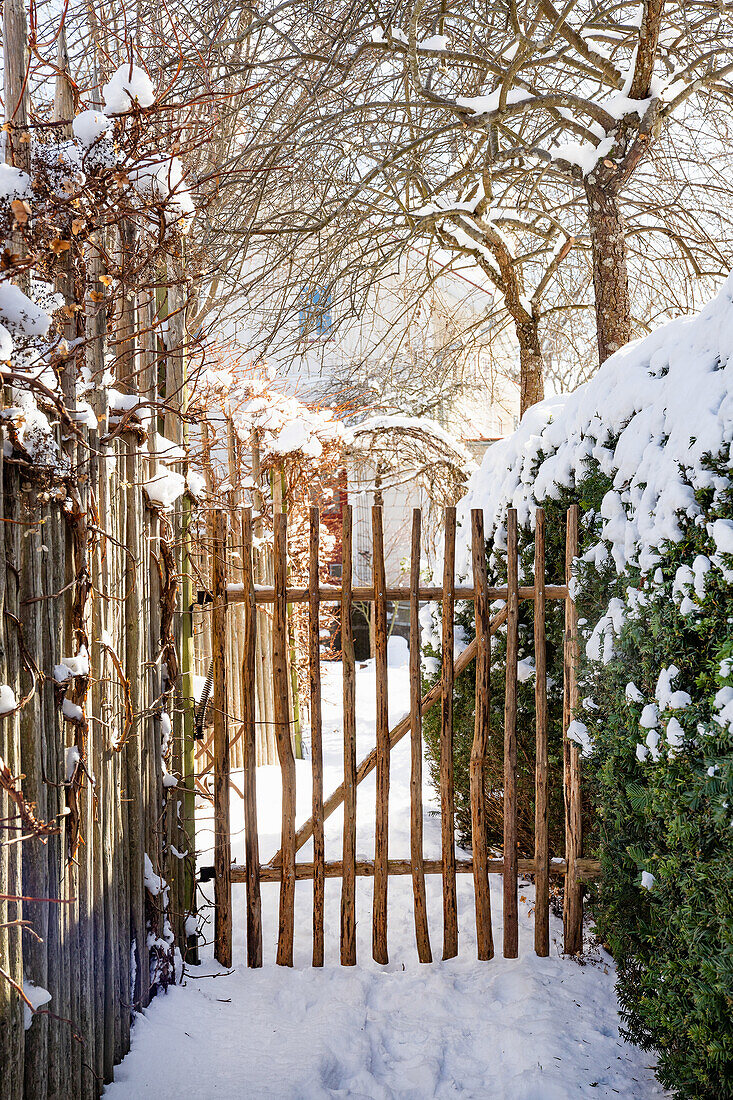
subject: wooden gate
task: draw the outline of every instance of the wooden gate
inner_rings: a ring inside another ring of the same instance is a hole
[[[344,965],[356,964],[356,876],[373,877],[372,954],[377,963],[387,963],[388,876],[408,874],[412,877],[416,942],[420,961],[432,962],[425,898],[425,874],[441,874],[443,901],[443,959],[458,953],[456,874],[473,874],[478,956],[483,961],[493,957],[489,874],[503,875],[503,956],[518,955],[518,875],[535,876],[535,953],[548,956],[550,875],[564,875],[564,951],[571,954],[582,950],[583,880],[598,873],[598,864],[582,858],[579,747],[564,737],[565,857],[551,859],[548,836],[548,721],[545,618],[546,600],[563,600],[565,607],[563,735],[577,707],[577,614],[569,583],[578,545],[578,508],[567,510],[565,583],[545,583],[545,515],[536,510],[534,585],[519,586],[517,512],[510,508],[507,523],[507,583],[501,587],[488,587],[483,512],[471,512],[473,587],[455,586],[456,509],[446,509],[443,584],[439,587],[420,586],[421,513],[413,512],[410,587],[386,587],[382,508],[372,508],[373,582],[370,587],[353,587],[352,507],[343,508],[342,580],[339,588],[324,587],[319,581],[319,511],[310,509],[309,588],[287,588],[287,515],[274,515],[274,587],[255,586],[253,579],[251,510],[243,510],[241,537],[243,584],[226,586],[227,514],[219,511],[213,517],[212,628],[214,738],[215,897],[215,954],[221,965],[232,965],[231,883],[246,883],[247,965],[262,966],[261,882],[280,882],[277,964],[293,965],[296,880],[313,880],[313,966],[323,966],[325,878],[341,878],[340,962]],[[273,605],[272,660],[277,748],[282,777],[281,847],[268,864],[259,863],[255,766],[255,636],[258,604]],[[534,858],[517,859],[517,701],[518,613],[520,600],[534,600],[536,745]],[[295,819],[295,763],[288,708],[287,605],[307,601],[313,814],[297,830]],[[319,605],[340,602],[343,670],[344,781],[325,799],[323,786]],[[234,674],[242,676],[245,837],[245,866],[231,864],[229,811],[229,744],[227,722],[226,611],[232,604],[244,604],[244,660]],[[485,821],[485,756],[490,732],[489,687],[492,635],[506,623],[503,858],[489,858]],[[453,691],[455,678],[476,660],[475,730],[470,760],[472,859],[456,860],[453,758]],[[371,601],[375,615],[376,745],[357,765],[352,601]],[[423,859],[422,716],[441,702],[440,765],[441,860]],[[387,601],[410,601],[410,712],[390,730],[388,720]],[[388,858],[389,751],[409,733],[411,745],[411,859]],[[426,600],[442,602],[442,665],[440,681],[421,697],[419,605]],[[356,860],[356,787],[376,769],[375,858]],[[476,636],[458,658],[454,659],[454,612],[456,600],[474,601]],[[342,860],[325,861],[324,821],[342,804],[344,808]],[[297,852],[313,837],[313,861],[297,862]],[[504,608],[490,618],[490,602],[504,600]]]

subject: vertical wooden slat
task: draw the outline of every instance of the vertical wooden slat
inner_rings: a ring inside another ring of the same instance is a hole
[[[419,509],[413,509],[410,579],[410,627],[409,650],[411,762],[410,794],[411,798],[411,861],[416,939],[419,961],[427,963],[432,961],[427,917],[423,849],[423,823],[422,774],[423,754],[422,735],[419,600],[421,543],[421,513]]]
[[[342,514],[342,575],[341,632],[343,683],[344,798],[343,865],[341,908],[341,937],[340,956],[342,965],[356,965],[355,910],[356,809],[355,671],[352,619],[352,507],[345,505]]]
[[[475,598],[475,619],[477,650],[476,657],[475,716],[474,736],[470,760],[470,793],[474,884],[478,959],[483,961],[493,959],[494,952],[488,871],[488,845],[486,829],[485,786],[485,762],[490,729],[490,651],[491,641],[483,510],[475,509],[471,512],[472,526],[472,557]]]
[[[577,709],[578,617],[575,601],[569,593],[565,601],[564,680],[563,732],[564,736],[564,785],[567,871],[564,904],[564,952],[577,955],[582,949],[583,935],[582,924],[583,918],[582,885],[577,876],[576,861],[582,854],[582,830],[579,746],[567,739],[567,730]],[[568,508],[566,540],[566,582],[571,592],[573,563],[578,553],[578,505]]]
[[[440,785],[442,852],[443,908],[444,927],[443,932],[443,959],[455,957],[458,951],[458,937],[454,817],[455,813],[453,739],[454,643],[454,609],[456,510],[450,506],[445,513],[445,536],[442,617],[442,716],[440,742]]]
[[[518,954],[517,840],[516,775],[517,769],[517,748],[516,731],[517,697],[518,623],[518,554],[517,511],[510,507],[507,516],[507,569],[508,601],[506,660],[505,714],[504,749],[504,844],[503,911],[504,924],[503,947],[504,957],[515,958]]]
[[[374,885],[372,943],[374,960],[382,964],[388,964],[387,933],[388,861],[388,822],[390,755],[388,714],[386,588],[383,531],[383,515],[381,506],[373,506],[372,511],[375,648],[376,698],[376,791]]]
[[[282,776],[282,823],[281,830],[282,874],[279,909],[279,931],[276,961],[278,965],[293,966],[295,875],[295,839],[296,785],[295,764],[289,718],[286,585],[287,569],[287,516],[281,512],[274,514],[274,573],[275,595],[273,623],[273,668],[276,741]]]
[[[323,807],[323,778],[319,610],[319,511],[317,507],[310,508],[309,573],[309,633],[308,637],[309,659],[310,709],[312,773],[312,811],[314,826],[313,933],[313,966],[323,966],[324,958],[325,850]]]
[[[214,859],[215,869],[215,957],[222,966],[232,966],[231,857],[229,795],[229,745],[227,711],[226,661],[227,637],[226,574],[226,538],[227,516],[222,510],[213,512],[212,531],[212,593],[213,597],[212,622],[213,698],[214,734],[214,807],[215,829]]]
[[[535,532],[535,571],[534,626],[535,674],[536,748],[535,786],[535,953],[544,958],[549,955],[549,846],[548,821],[548,731],[547,686],[545,617],[545,514],[543,509],[537,509]]]
[[[257,614],[254,590],[252,508],[245,508],[242,515],[242,565],[246,599],[244,606],[244,649],[242,667],[243,741],[243,783],[245,830],[246,894],[247,920],[247,962],[249,967],[262,967],[262,929],[256,781],[256,733],[255,729]]]

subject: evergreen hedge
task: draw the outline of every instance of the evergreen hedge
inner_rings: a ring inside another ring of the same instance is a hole
[[[611,562],[580,562],[576,587],[582,629],[580,709],[575,717],[586,726],[594,748],[584,762],[586,854],[599,857],[604,877],[592,891],[589,906],[600,937],[616,959],[621,1012],[626,1038],[659,1054],[658,1079],[678,1097],[723,1100],[733,1094],[733,701],[733,556],[717,554],[711,535],[715,520],[733,520],[729,448],[709,464],[711,488],[694,493],[702,514],[693,520],[681,516],[682,539],[661,546],[655,568],[646,574],[630,566],[620,576]],[[612,481],[589,459],[573,493],[555,486],[556,496],[543,502],[548,519],[547,581],[563,577],[565,509],[572,500],[581,505],[581,549],[598,545],[601,529],[600,504]],[[551,851],[562,854],[562,612],[559,603],[548,616],[551,779]],[[503,632],[492,651],[492,735],[488,761],[489,843],[501,848],[504,640]],[[468,765],[473,729],[473,670],[455,684],[455,758],[458,831],[463,843],[470,846]],[[533,822],[534,680],[520,684],[519,736],[520,844],[528,851]],[[439,714],[426,716],[425,733],[433,774],[437,779]],[[532,655],[532,606],[521,604],[520,659]],[[533,535],[528,525],[519,531],[523,571],[530,578]],[[488,554],[490,577],[497,583],[506,577],[501,551]],[[472,605],[458,610],[467,641],[473,636]],[[436,678],[436,662],[427,662],[426,686]],[[438,657],[435,637],[426,648],[427,657]],[[660,672],[671,682],[660,687]]]

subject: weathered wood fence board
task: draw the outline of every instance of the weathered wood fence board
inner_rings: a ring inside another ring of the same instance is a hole
[[[548,727],[545,613],[545,518],[543,509],[538,509],[536,513],[535,534],[535,591],[534,614],[536,747],[535,792],[535,952],[540,958],[549,955],[549,845],[548,822]]]
[[[517,872],[517,736],[516,732],[517,710],[518,618],[518,541],[516,509],[510,508],[507,515],[507,569],[508,581],[505,706],[504,713],[504,857],[505,867],[503,877],[503,957],[513,958],[518,956],[518,895]]]
[[[375,506],[372,510],[374,607],[375,629],[376,715],[376,792],[373,923],[372,928],[372,951],[374,960],[385,965],[388,961],[387,936],[388,863],[388,818],[390,757],[388,709],[388,686],[386,590],[384,548],[381,507]]]
[[[446,510],[444,534],[445,538],[442,611],[442,654],[441,685],[442,701],[439,768],[440,772],[441,838],[443,871],[443,959],[449,959],[458,954],[458,927],[455,858],[455,806],[453,740],[453,696],[455,676],[454,642],[456,521],[456,509],[452,507]]]
[[[312,815],[314,823],[314,862],[315,866],[313,912],[313,966],[324,966],[324,909],[325,901],[324,882],[325,842],[323,812],[323,770],[321,696],[319,598],[318,594],[319,578],[319,510],[312,506],[310,513],[309,568],[310,595],[309,608],[308,640],[312,777]]]
[[[171,649],[168,683],[161,677],[163,604],[167,598],[172,617],[177,608],[176,576],[168,589],[164,561],[176,537],[178,515],[164,517],[140,492],[156,462],[132,431],[102,442],[94,429],[81,428],[72,462],[80,478],[69,488],[70,511],[37,492],[32,480],[45,471],[28,469],[23,457],[5,455],[0,466],[0,579],[0,682],[11,688],[22,709],[0,718],[0,755],[8,769],[0,788],[0,819],[11,843],[0,844],[0,892],[12,899],[0,898],[0,967],[22,986],[24,980],[47,990],[51,997],[24,1031],[22,998],[0,979],[0,1097],[97,1097],[129,1048],[131,1015],[173,978],[173,949],[154,946],[168,919],[180,951],[188,904],[182,877],[177,882],[168,869],[195,839],[185,835],[176,811],[178,790],[163,785],[161,712],[170,710],[177,662]],[[16,789],[52,831],[35,834],[7,787]],[[150,874],[164,878],[171,892],[167,911]],[[183,737],[173,735],[167,752],[172,772]],[[25,919],[29,929],[5,922]]]
[[[275,597],[273,628],[273,677],[276,737],[282,780],[282,821],[281,830],[283,858],[279,908],[279,924],[277,962],[281,965],[293,966],[295,867],[295,833],[296,787],[295,763],[290,724],[290,709],[288,703],[287,630],[286,578],[287,572],[287,515],[278,512],[274,517],[274,549]]]
[[[564,902],[564,951],[574,955],[582,949],[582,886],[576,874],[577,862],[582,854],[582,831],[579,746],[567,738],[568,727],[577,708],[578,613],[571,592],[572,568],[578,553],[578,508],[575,504],[568,510],[566,549],[566,582],[569,592],[565,604],[563,745],[564,749],[564,785],[566,832],[566,849],[568,864]]]
[[[351,586],[353,568],[352,511],[350,504],[343,508],[342,555],[341,637],[342,645],[344,778],[342,786],[344,793],[343,854],[343,871],[342,875],[340,957],[342,965],[356,965],[355,865],[356,861],[356,809],[357,787],[355,695],[355,670]],[[296,852],[299,839],[296,835]],[[325,806],[322,810],[325,818]]]
[[[518,876],[534,875],[536,892],[534,912],[535,953],[548,955],[550,877],[565,877],[564,946],[569,953],[582,950],[582,883],[599,874],[599,864],[582,858],[578,747],[564,741],[564,793],[566,808],[566,856],[561,859],[550,857],[546,609],[548,599],[565,602],[563,733],[567,731],[577,700],[577,614],[571,595],[572,567],[578,548],[577,509],[568,510],[565,584],[547,584],[545,512],[536,512],[534,583],[520,586],[517,510],[507,510],[507,584],[488,586],[486,545],[481,511],[471,513],[472,587],[455,584],[456,509],[446,509],[442,586],[420,585],[421,513],[413,512],[409,588],[388,588],[386,583],[382,508],[372,508],[373,574],[371,587],[353,588],[353,536],[351,507],[343,508],[341,584],[333,588],[320,584],[320,515],[311,507],[307,589],[287,588],[287,516],[274,514],[274,588],[253,588],[250,520],[245,518],[242,540],[245,583],[226,592],[227,602],[247,607],[247,622],[255,622],[258,606],[273,604],[272,659],[277,742],[282,776],[282,846],[267,864],[258,863],[252,718],[244,700],[255,699],[257,666],[249,633],[241,682],[249,732],[245,737],[246,867],[231,866],[226,882],[247,882],[248,965],[262,965],[259,883],[280,882],[280,912],[277,963],[293,965],[295,883],[313,881],[313,966],[323,966],[325,954],[324,925],[325,878],[341,878],[340,960],[345,966],[356,963],[356,877],[373,877],[372,954],[378,963],[388,963],[388,886],[390,875],[411,875],[418,959],[432,961],[426,902],[425,875],[441,875],[443,902],[443,958],[458,955],[457,873],[473,876],[478,958],[486,962],[494,956],[489,875],[503,875],[503,955],[512,959],[519,954]],[[286,604],[308,601],[307,635],[311,730],[312,812],[308,820],[295,829],[295,766],[288,697]],[[519,606],[522,599],[533,603],[535,667],[534,852],[531,859],[518,857],[517,749]],[[324,799],[321,700],[319,618],[321,603],[340,602],[343,681],[344,780]],[[504,695],[503,855],[489,854],[486,818],[486,756],[491,734],[491,639],[502,626],[506,627],[506,663]],[[476,660],[474,733],[469,766],[472,859],[456,858],[453,744],[453,697],[456,678]],[[357,766],[352,605],[357,597],[373,604],[376,687],[376,745]],[[387,601],[408,598],[410,613],[410,711],[391,731],[388,727]],[[422,717],[441,702],[439,774],[441,821],[441,859],[426,859],[423,852]],[[390,858],[388,848],[390,751],[408,733],[410,737],[410,859]],[[427,601],[441,601],[442,655],[440,680],[421,698],[419,607]],[[376,769],[374,859],[356,859],[356,801],[358,785]],[[476,637],[457,658],[454,654],[455,603],[474,601]],[[342,859],[325,860],[325,821],[343,804],[344,814]],[[296,853],[313,837],[313,859],[297,863]],[[504,600],[504,606],[490,618],[491,600]]]
[[[470,762],[470,789],[473,865],[476,919],[478,960],[490,960],[494,953],[488,868],[489,859],[485,816],[485,761],[490,731],[490,647],[491,643],[486,559],[483,513],[475,509],[472,513],[472,562],[475,588],[477,593],[475,616],[476,639],[475,726]]]
[[[245,631],[242,676],[242,688],[244,711],[243,764],[244,778],[243,784],[245,823],[245,855],[247,898],[247,943],[248,965],[252,967],[262,967],[262,926],[256,780],[256,734],[255,729],[256,677],[256,647],[257,613],[254,597],[253,562],[253,538],[251,509],[245,509],[242,518],[242,534],[243,580],[248,598],[245,604]]]
[[[421,703],[420,633],[418,592],[421,557],[421,512],[416,508],[413,512],[411,547],[410,584],[410,628],[409,651],[411,763],[410,789],[411,811],[411,864],[413,884],[414,912],[418,957],[421,962],[431,962],[432,958],[427,917],[423,847],[423,798],[422,793],[423,751]]]

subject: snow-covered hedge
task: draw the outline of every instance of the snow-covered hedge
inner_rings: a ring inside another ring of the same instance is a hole
[[[490,449],[461,507],[467,566],[471,507],[485,508],[487,535],[494,538],[491,573],[502,577],[506,507],[517,506],[523,531],[522,574],[531,577],[531,541],[535,506],[544,505],[555,538],[550,565],[560,575],[563,512],[571,499],[582,505],[582,550],[574,582],[583,630],[582,704],[573,729],[587,759],[586,788],[593,796],[587,847],[598,851],[605,871],[593,902],[599,931],[618,959],[620,999],[630,1037],[660,1051],[660,1078],[682,1097],[733,1097],[733,685],[733,484],[731,478],[733,426],[733,276],[699,316],[675,320],[611,357],[591,381],[570,395],[550,399],[531,410],[513,436]],[[559,652],[555,650],[551,677],[560,678]],[[525,625],[526,657],[532,653],[528,621]],[[472,733],[472,719],[457,740]]]

